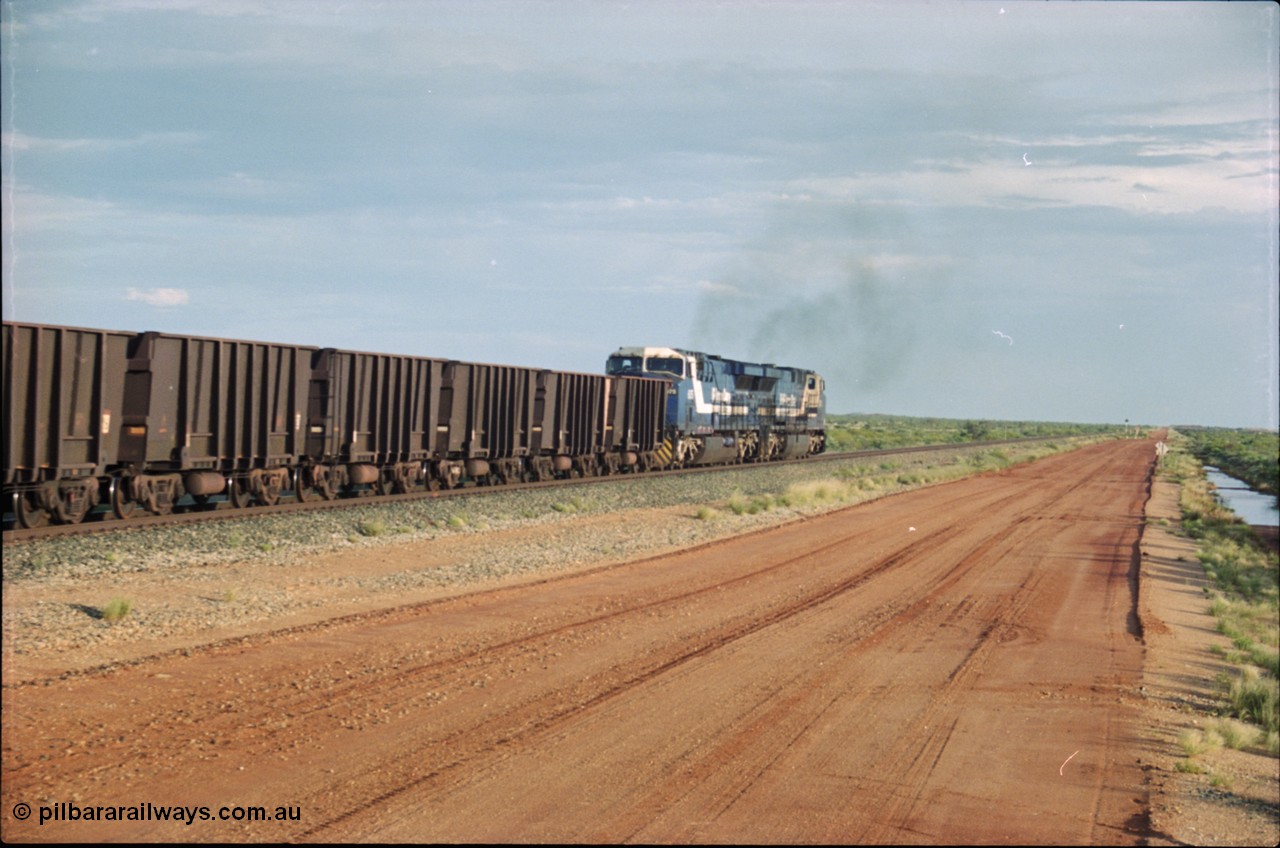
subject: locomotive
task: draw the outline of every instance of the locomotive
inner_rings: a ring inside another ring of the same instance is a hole
[[[5,433],[3,443],[3,507],[21,527],[79,522],[101,505],[123,520],[140,509],[154,514],[213,507],[217,498],[237,507],[274,504],[288,493],[300,501],[645,471],[678,466],[798,457],[823,451],[823,379],[812,371],[746,363],[669,348],[624,348],[609,358],[605,375],[240,340],[3,322]]]
[[[825,451],[825,388],[823,378],[815,372],[770,364],[747,363],[697,351],[658,347],[623,347],[607,359],[606,372],[611,375],[652,377],[668,382],[663,444],[658,453],[663,464],[690,465],[750,462],[803,457]]]

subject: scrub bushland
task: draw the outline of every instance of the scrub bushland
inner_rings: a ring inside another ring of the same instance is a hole
[[[1212,486],[1205,480],[1203,468],[1184,438],[1174,438],[1171,451],[1161,461],[1161,472],[1181,484],[1182,531],[1198,543],[1197,557],[1210,581],[1209,602],[1219,631],[1230,640],[1231,647],[1216,651],[1239,670],[1221,680],[1226,713],[1261,727],[1265,747],[1273,753],[1280,753],[1280,557],[1261,543],[1250,527],[1215,498]]]
[[[1254,490],[1273,494],[1280,490],[1280,432],[1273,431],[1214,428],[1185,428],[1178,432],[1187,439],[1189,451],[1204,464],[1212,466],[1231,476],[1244,481]]]

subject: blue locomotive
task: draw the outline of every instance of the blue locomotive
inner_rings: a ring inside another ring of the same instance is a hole
[[[797,458],[820,453],[825,449],[825,398],[823,377],[806,369],[742,362],[700,352],[661,347],[623,347],[607,359],[607,374],[659,378],[668,381],[664,442],[657,455],[663,465],[693,465]]]

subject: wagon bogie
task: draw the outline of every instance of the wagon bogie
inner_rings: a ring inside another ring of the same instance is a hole
[[[72,524],[81,522],[86,516],[99,502],[99,484],[97,479],[92,477],[59,482],[51,511],[55,521],[60,524]]]
[[[343,477],[337,468],[322,464],[303,464],[293,470],[292,483],[296,499],[301,502],[316,500],[332,500],[338,496],[344,484]]]
[[[176,472],[156,474],[135,474],[112,482],[111,505],[117,517],[126,518],[132,515],[139,507],[154,515],[166,515],[173,512],[179,501],[186,493],[182,483],[182,476]]]
[[[289,488],[291,476],[287,468],[278,467],[267,469],[253,469],[248,476],[248,487],[256,502],[262,505],[273,505],[279,502],[282,493]]]

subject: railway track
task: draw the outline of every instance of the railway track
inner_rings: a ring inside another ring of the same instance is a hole
[[[370,494],[327,501],[298,501],[291,496],[274,505],[237,508],[228,500],[213,501],[201,507],[191,502],[168,515],[141,515],[125,520],[114,518],[109,509],[101,508],[77,524],[51,525],[28,529],[13,526],[12,516],[6,515],[2,541],[4,545],[36,542],[49,539],[94,534],[144,531],[150,529],[214,521],[230,521],[301,512],[350,509],[372,505],[389,505],[423,500],[479,496],[525,490],[544,490],[558,487],[594,484],[623,483],[634,480],[801,464],[817,464],[863,458],[867,459],[911,453],[943,451],[961,448],[982,448],[1062,439],[1059,435],[981,442],[951,443],[873,450],[825,453],[816,456],[757,464],[715,465],[647,472],[641,475],[623,474],[489,485],[470,485],[459,488],[379,496]]]

